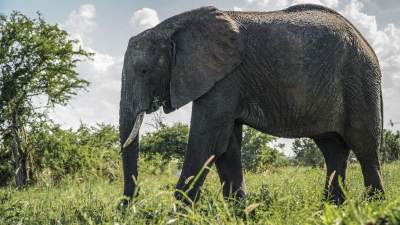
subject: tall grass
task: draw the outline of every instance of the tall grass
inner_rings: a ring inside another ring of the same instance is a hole
[[[121,196],[122,186],[121,179],[112,182],[107,178],[89,174],[65,178],[57,185],[40,184],[20,191],[11,186],[0,189],[0,224],[220,224],[372,224],[400,224],[400,162],[383,165],[383,177],[386,189],[386,200],[366,202],[363,197],[364,188],[359,166],[355,164],[349,166],[347,177],[347,201],[341,207],[321,202],[325,171],[317,168],[296,167],[279,168],[260,173],[246,173],[247,199],[245,205],[241,207],[231,201],[224,200],[216,171],[212,169],[202,190],[202,196],[199,202],[193,207],[187,207],[174,200],[173,195],[174,187],[178,178],[173,168],[163,173],[148,172],[148,169],[141,169],[139,180],[139,195],[127,210],[118,210],[118,206]]]

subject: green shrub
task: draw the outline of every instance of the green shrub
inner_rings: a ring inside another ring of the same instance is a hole
[[[250,127],[244,126],[243,130],[242,149],[242,162],[244,170],[255,171],[261,171],[271,167],[282,166],[288,164],[288,160],[285,155],[276,148],[270,146],[270,143],[276,140],[276,137],[271,136],[260,132]]]
[[[119,135],[117,129],[110,125],[99,124],[91,127],[82,124],[77,130],[67,129],[62,129],[60,126],[49,121],[35,123],[27,132],[25,148],[29,150],[29,170],[31,174],[31,183],[40,182],[52,183],[60,181],[64,176],[80,173],[96,174],[101,175],[113,180],[120,174],[119,164],[120,160],[119,151]],[[11,155],[4,151],[9,146],[4,143],[0,149],[0,157],[1,163],[0,172],[4,177],[2,175],[2,184],[12,179],[10,168],[7,163],[12,161]]]
[[[0,187],[3,186],[5,186],[11,181],[13,176],[12,165],[10,158],[11,158],[11,151],[3,146],[6,146],[2,144],[0,146]]]
[[[380,150],[380,158],[382,162],[391,162],[400,159],[400,133],[399,131],[393,132],[389,130],[384,130],[383,139],[383,143]]]
[[[141,137],[140,144],[140,153],[147,161],[151,161],[157,164],[157,166],[160,170],[164,170],[166,165],[171,161],[177,161],[179,166],[182,165],[188,140],[189,131],[189,127],[187,125],[180,123],[176,123],[172,126],[168,126],[162,123],[161,124],[158,130],[154,132],[145,134]]]
[[[292,146],[293,147],[293,151],[295,155],[294,159],[297,164],[305,166],[312,166],[314,167],[324,165],[324,159],[322,153],[318,147],[312,139],[308,138],[298,138],[300,139],[295,139]]]
[[[294,159],[297,164],[308,166],[319,166],[324,164],[324,159],[322,153],[312,139],[306,138],[299,138],[294,141],[293,146],[293,151],[295,155]],[[384,130],[383,137],[383,142],[379,153],[381,162],[385,162],[386,163],[395,161],[400,159],[400,132],[396,131]],[[356,158],[353,152],[351,152],[349,157],[351,163]]]

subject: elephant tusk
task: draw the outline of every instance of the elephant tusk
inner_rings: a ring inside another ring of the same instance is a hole
[[[123,148],[125,148],[129,146],[131,144],[138,134],[141,124],[143,120],[144,115],[145,113],[143,112],[139,114],[138,115],[135,120],[134,125],[130,134],[123,145]]]

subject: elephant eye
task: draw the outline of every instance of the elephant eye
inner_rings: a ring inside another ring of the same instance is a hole
[[[147,70],[143,69],[142,72],[144,74],[148,73],[147,72]]]

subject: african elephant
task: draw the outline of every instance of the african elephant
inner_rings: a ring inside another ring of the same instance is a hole
[[[125,55],[122,76],[120,111],[120,137],[122,148],[125,196],[132,197],[135,189],[135,180],[137,176],[138,134],[144,113],[152,113],[160,107],[167,113],[193,101],[189,139],[182,172],[176,188],[187,193],[191,200],[196,200],[207,173],[206,169],[196,181],[188,179],[198,174],[206,161],[212,156],[222,183],[224,196],[243,198],[245,190],[241,162],[242,125],[245,124],[265,133],[285,138],[310,137],[314,140],[324,155],[327,169],[325,195],[327,199],[340,204],[345,200],[340,183],[345,181],[347,159],[351,148],[360,162],[368,194],[384,193],[377,151],[381,145],[382,129],[382,114],[381,74],[377,58],[373,50],[357,29],[338,12],[322,6],[306,4],[293,6],[280,11],[262,12],[247,12],[221,11],[214,7],[205,7],[186,12],[172,17],[130,39]],[[182,192],[176,191],[176,198],[182,198]]]

